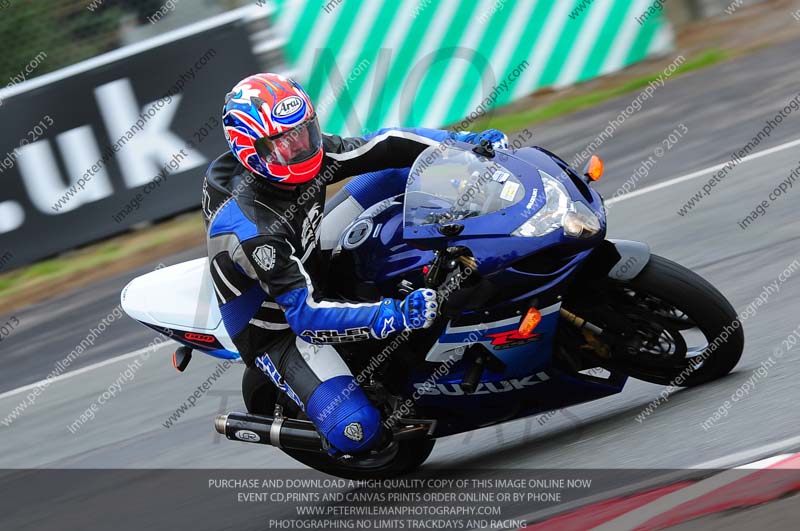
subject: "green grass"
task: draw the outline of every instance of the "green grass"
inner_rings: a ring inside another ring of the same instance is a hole
[[[484,130],[490,128],[495,128],[505,132],[512,132],[521,130],[531,125],[549,120],[592,107],[611,99],[643,88],[653,81],[658,80],[660,73],[640,77],[629,81],[617,87],[597,91],[581,95],[563,99],[542,107],[523,112],[502,114],[480,121],[474,126],[473,130]],[[687,73],[705,68],[726,60],[731,57],[731,53],[721,50],[711,49],[679,66],[670,77],[671,79]]]
[[[96,248],[89,254],[74,256],[67,256],[51,259],[36,263],[16,271],[7,274],[0,277],[0,297],[14,291],[14,287],[24,284],[31,280],[42,280],[60,277],[75,272],[103,265],[131,253],[124,252],[119,244],[113,242]]]
[[[0,275],[0,300],[7,296],[24,291],[31,286],[47,282],[51,283],[68,275],[103,267],[124,259],[128,259],[135,254],[177,238],[185,237],[187,232],[195,232],[202,227],[198,214],[170,221],[162,226],[145,229],[138,234],[129,234],[73,252],[43,261]]]

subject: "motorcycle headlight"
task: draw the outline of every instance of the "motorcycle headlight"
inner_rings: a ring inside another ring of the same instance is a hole
[[[597,234],[600,230],[600,222],[596,215],[583,203],[579,201],[572,203],[569,211],[564,217],[563,223],[565,235],[578,238],[589,238]]]
[[[563,224],[563,219],[569,210],[571,201],[568,192],[561,182],[545,173],[540,171],[545,192],[546,202],[544,206],[511,234],[515,236],[530,237],[544,236],[560,228]]]
[[[545,205],[511,234],[515,236],[528,237],[537,237],[544,236],[563,227],[565,235],[576,238],[589,238],[597,234],[600,230],[600,222],[597,216],[583,203],[579,201],[575,202],[571,200],[565,187],[559,180],[545,173],[540,171],[546,197]]]

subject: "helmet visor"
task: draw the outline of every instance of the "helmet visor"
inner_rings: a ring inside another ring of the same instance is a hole
[[[292,129],[274,136],[258,139],[255,143],[256,152],[266,163],[283,166],[288,166],[308,160],[317,154],[322,145],[322,137],[316,114],[312,118]]]

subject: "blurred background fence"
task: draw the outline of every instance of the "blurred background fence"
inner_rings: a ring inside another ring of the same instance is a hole
[[[561,87],[615,71],[649,56],[666,52],[672,45],[672,31],[659,12],[643,18],[653,0],[603,0],[549,1],[521,0],[465,1],[325,0],[277,0],[275,20],[280,34],[286,37],[285,51],[290,71],[322,107],[319,113],[323,129],[336,134],[357,134],[391,125],[437,127],[458,122],[472,113],[506,104],[545,86]]]
[[[280,8],[281,17],[286,16],[283,27],[287,28],[298,20],[303,20],[307,27],[312,11],[328,14],[325,9],[330,3],[332,13],[342,6],[351,13],[362,10],[362,6],[348,0],[178,0],[0,0],[0,45],[4,51],[0,58],[0,80],[10,80],[19,75],[43,51],[48,55],[26,78],[34,77],[135,42],[232,10],[248,6],[263,7],[265,15],[272,14],[274,6]],[[562,2],[529,0],[492,0],[477,2],[470,0],[389,0],[385,2],[374,0],[367,3],[381,13],[381,22],[388,22],[405,4],[412,13],[420,14],[431,7],[434,12],[451,4],[459,4],[459,14],[454,20],[467,21],[461,9],[475,10],[486,5],[481,22],[487,22],[496,15],[499,20],[508,7],[526,3],[541,10],[548,4],[562,4],[573,10],[581,4],[581,0],[566,0]],[[731,4],[742,6],[766,0],[669,0],[667,10],[674,13],[673,21],[683,22],[689,19],[722,15]],[[297,34],[286,32],[279,37],[272,30],[269,18],[265,16],[260,24],[253,26],[254,45],[270,47],[275,38],[287,42],[290,52],[296,52],[302,45]],[[602,7],[608,0],[586,0],[585,5],[597,4]],[[612,3],[635,5],[635,1],[619,2]],[[382,29],[388,34],[391,25]]]

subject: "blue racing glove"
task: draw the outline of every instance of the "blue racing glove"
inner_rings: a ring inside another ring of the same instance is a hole
[[[489,129],[478,134],[475,143],[480,144],[482,140],[486,140],[490,141],[495,149],[508,149],[508,137],[500,131],[495,129]]]
[[[492,143],[493,147],[496,149],[508,149],[508,139],[506,135],[500,131],[495,129],[489,129],[479,133],[464,132],[456,133],[456,139],[462,141],[479,145],[482,140],[487,140]]]
[[[429,289],[418,289],[409,294],[404,300],[387,299],[383,300],[378,314],[372,326],[373,336],[379,339],[383,339],[395,332],[427,328],[433,324],[438,314],[438,304],[436,291]]]
[[[400,308],[402,309],[405,328],[411,330],[431,327],[438,314],[438,304],[436,291],[429,289],[418,289],[409,294],[400,304]]]

